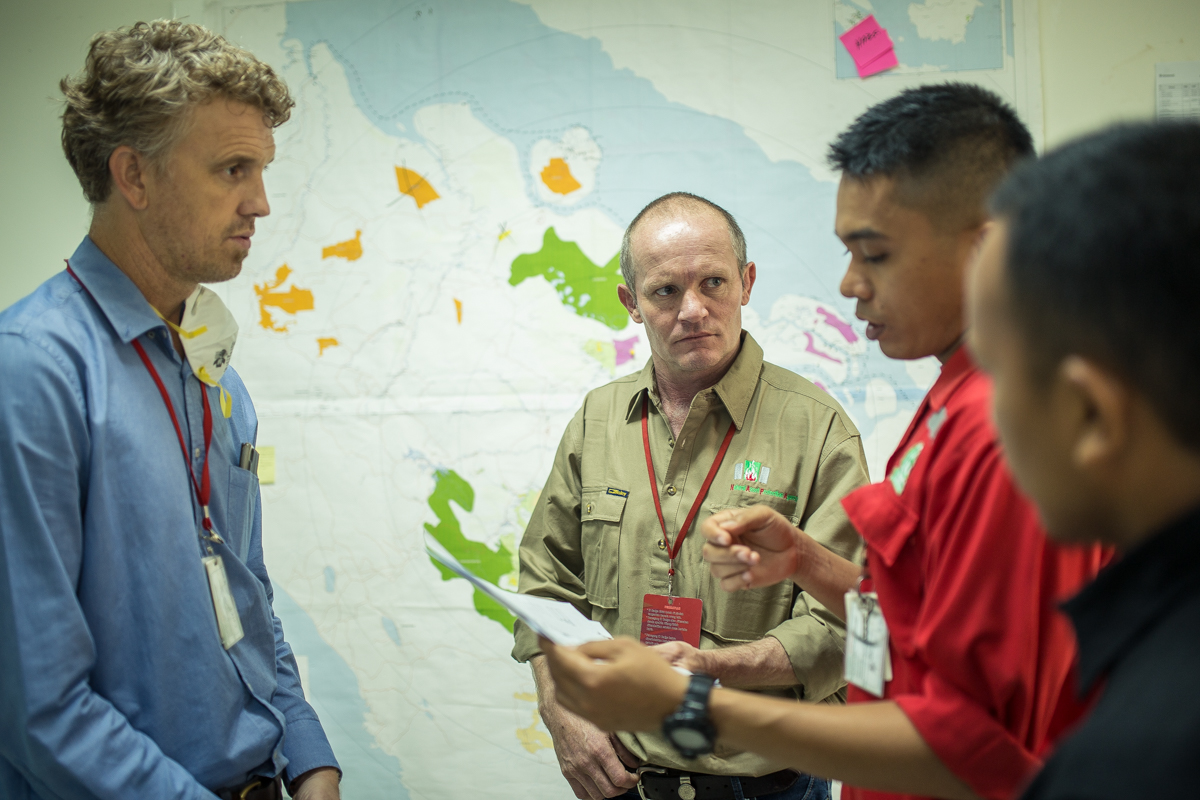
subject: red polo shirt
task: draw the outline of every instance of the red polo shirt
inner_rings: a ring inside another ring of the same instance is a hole
[[[1056,604],[1082,588],[1107,560],[1107,552],[1096,546],[1063,548],[1046,540],[1036,509],[1017,489],[1005,463],[990,415],[991,383],[961,347],[944,366],[889,463],[887,480],[852,492],[842,503],[866,543],[869,573],[889,628],[893,678],[885,687],[885,699],[895,700],[944,764],[982,797],[998,800],[1012,797],[1037,768],[1059,735],[1083,714],[1084,706],[1075,699],[1073,667],[1076,653],[1074,635]],[[845,787],[846,800],[903,796]],[[877,699],[851,685],[849,702],[867,702]]]

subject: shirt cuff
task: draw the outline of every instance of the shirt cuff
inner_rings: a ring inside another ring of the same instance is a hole
[[[518,663],[525,663],[542,653],[538,643],[537,634],[521,621],[517,620],[514,627],[515,645],[511,655]]]
[[[925,680],[926,694],[901,695],[891,698],[898,704],[922,737],[946,767],[986,800],[1010,800],[1042,765],[1041,760],[1022,746],[1000,723],[975,701],[934,674],[929,674]]]
[[[289,783],[305,772],[322,767],[336,768],[341,773],[340,768],[320,722],[315,719],[302,719],[288,722],[284,741],[283,752],[288,761],[284,777],[285,783]]]
[[[798,690],[803,689],[799,699],[814,702],[819,702],[835,694],[845,686],[844,675],[844,641],[828,627],[810,616],[789,619],[765,634],[779,641],[788,657],[795,675]]]

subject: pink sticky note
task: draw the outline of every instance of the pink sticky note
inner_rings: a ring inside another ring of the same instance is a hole
[[[898,62],[893,49],[889,49],[868,63],[856,65],[859,73],[860,77],[864,78],[898,66]]]
[[[839,37],[853,59],[861,77],[896,66],[892,42],[886,30],[878,24],[873,15],[870,15]]]

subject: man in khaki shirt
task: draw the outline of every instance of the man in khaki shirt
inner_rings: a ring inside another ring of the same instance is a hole
[[[741,306],[748,302],[756,273],[738,225],[726,211],[701,198],[677,192],[654,201],[633,220],[622,244],[621,263],[626,283],[617,290],[633,321],[644,324],[653,356],[644,369],[591,392],[565,432],[550,475],[520,547],[520,591],[569,601],[612,633],[638,637],[642,631],[644,597],[649,594],[701,599],[699,649],[679,640],[657,646],[664,658],[679,666],[716,677],[724,684],[812,701],[841,702],[843,626],[836,616],[790,583],[738,594],[722,593],[702,558],[703,537],[693,531],[717,510],[763,503],[777,510],[818,541],[844,557],[857,558],[861,543],[843,513],[840,498],[868,481],[860,435],[839,405],[807,380],[763,361],[761,348],[741,327]],[[696,760],[685,759],[660,734],[607,734],[559,706],[535,634],[518,621],[513,658],[533,663],[542,717],[552,735],[562,771],[579,800],[614,797],[636,787],[650,798],[824,798],[828,782],[783,771],[757,755],[720,749]],[[726,439],[728,446],[705,496],[697,500]],[[694,524],[680,531],[697,501]],[[653,491],[645,441],[655,468]]]

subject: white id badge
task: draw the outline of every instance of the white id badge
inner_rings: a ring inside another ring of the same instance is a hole
[[[207,575],[220,636],[223,647],[228,650],[245,636],[235,602],[230,591],[222,558],[218,556],[209,556],[202,559]]]
[[[847,633],[845,652],[845,679],[850,683],[877,697],[883,697],[884,684],[892,678],[888,642],[888,629],[874,592],[862,593],[852,589],[845,594]]]

